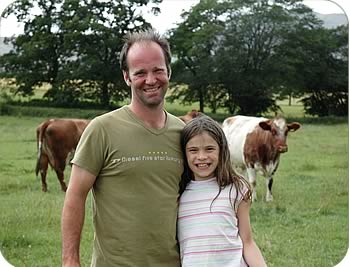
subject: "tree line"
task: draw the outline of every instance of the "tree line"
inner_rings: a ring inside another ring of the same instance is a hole
[[[231,114],[239,113],[250,115],[257,115],[267,111],[278,111],[277,100],[295,97],[300,98],[307,114],[323,116],[333,115],[344,116],[348,115],[348,27],[342,26],[332,29],[326,29],[312,11],[299,0],[203,0],[181,15],[183,20],[165,34],[171,45],[173,56],[172,68],[173,72],[169,101],[179,100],[184,103],[199,102],[201,111],[208,106],[214,113],[219,108],[225,108]],[[6,40],[12,43],[14,49],[0,58],[0,77],[13,77],[17,81],[16,93],[27,97],[34,93],[35,88],[45,83],[51,85],[44,97],[49,101],[62,105],[76,105],[84,101],[88,101],[107,107],[118,103],[129,97],[129,90],[124,83],[119,66],[119,54],[125,33],[131,31],[136,31],[152,26],[143,17],[141,10],[151,10],[155,15],[160,12],[158,5],[163,0],[112,0],[108,1],[86,0],[17,0],[2,13],[3,18],[13,13],[18,20],[24,24],[24,34]],[[32,10],[40,10],[36,15]]]

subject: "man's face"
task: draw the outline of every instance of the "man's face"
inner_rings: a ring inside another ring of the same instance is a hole
[[[136,43],[129,49],[127,57],[127,63],[129,68],[128,72],[123,71],[124,79],[130,88],[131,86],[133,102],[150,108],[163,104],[165,95],[169,84],[168,72],[167,71],[166,64],[163,52],[160,46],[154,42],[143,42],[139,43]]]

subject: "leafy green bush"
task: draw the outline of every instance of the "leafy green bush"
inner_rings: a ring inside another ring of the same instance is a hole
[[[91,119],[108,111],[108,110],[81,109],[67,108],[45,107],[22,106],[12,105],[5,103],[0,103],[0,115],[22,116],[41,117],[46,117],[69,118],[82,118]]]

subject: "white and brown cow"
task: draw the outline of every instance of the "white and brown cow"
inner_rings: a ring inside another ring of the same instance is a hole
[[[66,191],[66,185],[64,181],[64,173],[65,167],[74,152],[79,141],[82,133],[90,121],[81,119],[50,119],[41,123],[36,130],[38,154],[36,168],[36,176],[40,171],[42,183],[42,191],[47,192],[47,187],[46,178],[48,166],[49,165],[54,169],[61,186],[62,191]]]
[[[284,118],[280,117],[269,119],[260,117],[234,116],[224,120],[223,125],[223,129],[227,138],[230,151],[231,161],[235,171],[246,178],[252,186],[252,195],[253,201],[257,199],[256,194],[256,172],[259,170],[266,179],[267,188],[266,197],[266,201],[273,201],[272,191],[273,175],[278,167],[281,153],[285,153],[288,149],[287,142],[287,135],[289,131],[294,132],[300,128],[300,124],[296,122],[287,124]]]

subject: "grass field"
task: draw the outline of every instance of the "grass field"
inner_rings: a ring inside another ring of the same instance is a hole
[[[348,125],[346,120],[329,120],[325,123],[302,122],[302,128],[288,137],[289,151],[282,156],[279,168],[275,175],[273,190],[274,202],[268,204],[263,200],[265,193],[265,180],[258,176],[258,201],[252,205],[251,220],[255,239],[270,267],[291,266],[315,266],[319,267],[334,266],[344,257],[348,248],[348,154]],[[16,266],[60,266],[61,241],[60,232],[60,218],[64,197],[54,172],[48,171],[48,193],[41,192],[41,181],[34,174],[36,154],[35,128],[45,118],[29,116],[0,116],[0,197],[1,209],[0,232],[0,249],[9,262]],[[92,226],[90,197],[89,195],[81,249],[82,266],[89,266],[92,248]],[[290,112],[290,117],[297,117],[292,105]],[[192,107],[177,107],[179,113]],[[66,177],[69,177],[70,168],[66,169]],[[298,105],[298,115],[301,110]],[[84,117],[91,116],[84,113]]]

